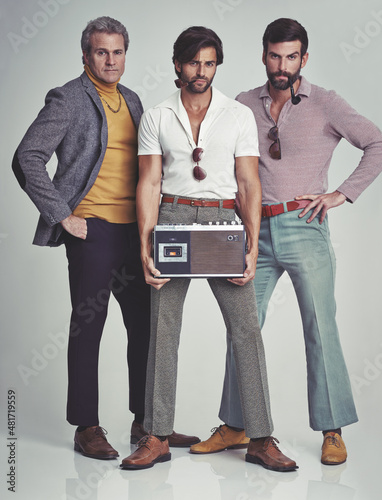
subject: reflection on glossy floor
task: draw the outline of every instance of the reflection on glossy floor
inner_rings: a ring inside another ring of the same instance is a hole
[[[298,439],[278,436],[283,442],[282,450],[297,461],[300,467],[298,471],[286,473],[268,471],[257,465],[246,463],[244,459],[245,450],[232,450],[209,455],[191,455],[187,449],[171,449],[172,461],[156,465],[151,469],[139,471],[122,471],[118,466],[121,459],[136,448],[128,443],[129,432],[122,433],[119,442],[114,431],[109,433],[110,442],[120,451],[120,459],[109,461],[92,460],[73,451],[69,428],[65,436],[57,436],[49,444],[48,439],[32,440],[25,436],[19,438],[17,448],[17,492],[11,497],[26,500],[111,500],[266,500],[376,500],[381,497],[378,488],[379,479],[371,456],[365,459],[365,449],[374,455],[375,463],[378,456],[378,449],[367,440],[360,424],[346,431],[349,458],[347,463],[333,467],[320,465],[320,434],[307,430],[300,433]]]

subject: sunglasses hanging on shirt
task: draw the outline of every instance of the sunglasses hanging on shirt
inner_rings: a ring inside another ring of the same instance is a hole
[[[207,177],[207,173],[203,168],[199,166],[199,162],[200,162],[203,156],[204,151],[202,148],[198,147],[193,150],[192,157],[193,161],[197,164],[196,165],[193,170],[193,174],[195,179],[199,181],[203,180]]]
[[[274,141],[269,148],[269,152],[272,159],[278,160],[281,159],[281,148],[279,136],[278,132],[278,128],[279,127],[275,126],[269,130],[268,134],[268,138],[273,141]]]

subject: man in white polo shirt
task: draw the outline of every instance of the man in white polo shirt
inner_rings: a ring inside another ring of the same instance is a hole
[[[242,279],[209,278],[208,282],[218,302],[234,347],[240,396],[246,431],[222,426],[215,431],[224,444],[223,448],[248,448],[246,460],[276,471],[288,471],[297,469],[296,463],[282,454],[271,434],[273,427],[271,417],[264,351],[256,311],[252,308],[255,301],[253,281],[256,266],[261,207],[261,189],[258,173],[258,148],[256,122],[250,110],[211,87],[217,66],[223,62],[222,42],[213,31],[203,27],[193,27],[184,31],[175,42],[173,60],[178,78],[176,82],[180,90],[164,102],[146,112],[141,121],[139,133],[139,182],[137,190],[137,207],[141,241],[141,256],[146,280],[152,287],[151,335],[146,387],[145,430],[151,434],[141,440],[136,451],[122,462],[123,469],[143,469],[171,459],[166,436],[172,432],[174,418],[177,368],[177,356],[181,326],[183,305],[190,282],[188,278],[163,279],[153,265],[151,236],[154,225],[158,223],[176,224],[206,224],[210,221],[223,223],[235,221],[234,200],[237,191],[247,236],[246,270]],[[162,201],[158,212],[161,193]]]

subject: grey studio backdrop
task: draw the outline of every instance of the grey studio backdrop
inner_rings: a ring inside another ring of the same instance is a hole
[[[214,84],[228,96],[234,97],[240,92],[263,84],[266,78],[261,59],[261,38],[267,24],[278,17],[295,17],[308,29],[310,58],[303,74],[313,83],[338,92],[358,111],[382,127],[381,84],[382,2],[370,0],[283,0],[164,0],[158,1],[102,0],[0,0],[1,128],[0,236],[1,268],[1,387],[0,398],[1,464],[6,462],[7,410],[7,390],[14,389],[17,396],[17,430],[19,438],[48,443],[61,448],[72,440],[72,429],[65,421],[66,384],[66,345],[70,307],[65,248],[52,249],[36,247],[31,244],[38,216],[37,210],[19,187],[11,171],[12,156],[24,133],[43,105],[47,91],[74,78],[82,72],[80,35],[88,20],[104,15],[117,18],[127,26],[131,41],[122,82],[140,95],[145,109],[160,102],[175,91],[172,61],[172,44],[181,31],[191,25],[205,25],[215,30],[224,42],[225,62],[218,69]],[[382,240],[381,231],[382,202],[381,197],[381,177],[352,205],[347,203],[329,213],[331,232],[337,258],[337,319],[361,423],[346,430],[349,437],[370,432],[366,440],[382,441],[380,424],[382,372],[381,308],[380,296]],[[181,342],[175,430],[207,437],[209,429],[218,423],[217,414],[223,379],[225,351],[225,329],[218,308],[204,280],[194,280],[186,302]],[[297,449],[303,449],[304,437],[309,435],[307,406],[305,357],[300,316],[291,282],[284,276],[272,297],[263,334],[267,357],[273,416],[278,436]],[[101,347],[100,368],[100,423],[127,445],[131,418],[128,409],[128,389],[125,354],[126,338],[119,309],[112,298]],[[342,141],[333,158],[329,181],[329,190],[334,190],[359,162],[361,152]],[[314,256],[307,256],[307,266],[314,262]],[[54,172],[55,158],[49,164],[50,171]]]

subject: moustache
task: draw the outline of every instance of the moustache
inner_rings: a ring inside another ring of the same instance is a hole
[[[272,74],[274,75],[272,76],[276,77],[283,76],[289,78],[291,77],[291,74],[283,71],[279,71]]]

